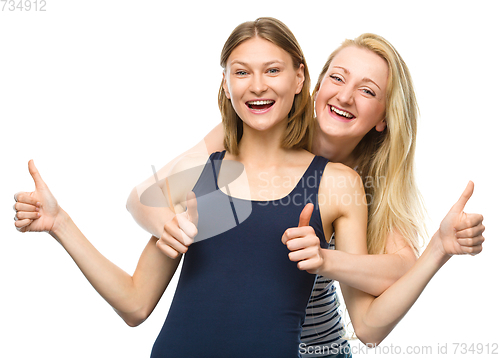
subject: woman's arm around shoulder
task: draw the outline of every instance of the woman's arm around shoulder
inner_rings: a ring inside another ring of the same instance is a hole
[[[341,249],[358,254],[367,254],[366,235],[366,220],[367,213],[363,187],[359,175],[351,169],[341,164],[335,163],[327,163],[320,184],[318,194],[318,201],[325,239],[331,236],[335,227],[335,237],[349,237],[341,241]],[[299,269],[306,270],[310,273],[317,274],[333,279],[337,278],[337,272],[340,271],[334,256],[335,250],[321,249],[320,240],[316,235],[313,228],[309,226],[309,221],[313,211],[313,204],[308,204],[304,208],[300,216],[298,227],[288,228],[283,235],[282,241],[290,251],[289,256],[290,260],[296,262]]]
[[[181,199],[177,198],[171,198],[172,190],[182,196],[183,189],[175,188],[179,186],[179,179],[184,177],[180,173],[186,170],[185,177],[190,176],[184,186],[194,185],[192,179],[196,174],[197,171],[204,162],[210,153],[223,150],[223,128],[221,123],[210,132],[195,146],[172,160],[152,176],[134,188],[129,195],[126,206],[128,210],[139,225],[151,234],[159,239],[164,232],[164,225],[169,219],[170,221],[168,208],[172,206],[174,200],[182,201],[185,197]],[[168,188],[166,179],[171,177]],[[171,184],[174,188],[170,187]]]

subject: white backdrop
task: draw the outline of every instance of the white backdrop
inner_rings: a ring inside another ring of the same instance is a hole
[[[131,274],[149,235],[137,226],[124,207],[129,190],[151,174],[151,163],[159,168],[176,155],[191,147],[220,121],[216,97],[222,73],[218,61],[222,45],[236,24],[263,16],[274,16],[287,24],[302,44],[314,82],[329,53],[344,40],[368,31],[380,34],[393,43],[406,61],[414,78],[421,114],[417,149],[418,181],[427,204],[431,234],[471,178],[477,186],[466,210],[483,213],[486,226],[484,252],[476,257],[453,257],[430,283],[414,307],[384,342],[385,353],[412,352],[431,347],[433,354],[464,355],[454,344],[484,344],[483,353],[500,343],[497,326],[499,311],[494,299],[498,280],[498,197],[496,179],[498,112],[498,23],[495,1],[432,1],[316,1],[312,2],[274,1],[146,1],[46,0],[46,11],[0,11],[0,137],[2,172],[0,194],[0,259],[2,323],[1,357],[147,357],[167,314],[175,283],[171,284],[151,317],[137,329],[126,326],[110,306],[97,294],[62,248],[48,234],[20,234],[13,228],[13,193],[34,188],[26,164],[31,157],[59,202],[96,247],[111,260]],[[374,350],[357,356],[382,354]]]

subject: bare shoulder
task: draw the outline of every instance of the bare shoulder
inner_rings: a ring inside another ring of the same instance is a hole
[[[209,156],[203,152],[191,152],[180,156],[172,166],[169,172],[161,182],[163,189],[171,199],[176,211],[185,209],[185,202],[188,192],[192,191],[202,172],[208,160]]]
[[[366,200],[362,181],[357,172],[350,168],[340,163],[328,163],[325,168],[320,184],[319,191],[319,200],[323,218],[324,215],[324,221],[332,222],[350,211],[353,204],[364,204]]]
[[[326,165],[320,187],[321,190],[333,193],[340,192],[348,193],[351,192],[356,192],[363,188],[363,183],[358,173],[349,167],[340,163],[332,163],[330,162]]]
[[[209,156],[206,152],[201,151],[185,153],[177,158],[170,169],[169,176],[180,174],[186,175],[190,174],[189,170],[194,169],[198,169],[198,167],[203,166],[207,163]]]

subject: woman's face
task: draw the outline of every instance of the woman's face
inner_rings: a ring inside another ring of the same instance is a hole
[[[341,50],[333,59],[323,79],[315,98],[315,109],[320,131],[329,136],[360,141],[366,133],[375,127],[377,131],[383,131],[387,125],[384,119],[386,94],[389,70],[386,61],[370,50],[354,46],[350,46]]]
[[[269,41],[255,37],[242,43],[233,50],[228,59],[224,75],[224,88],[226,96],[230,100],[235,111],[245,124],[257,130],[266,130],[273,127],[287,118],[293,103],[295,94],[300,93],[304,79],[303,65],[298,69],[294,69],[292,59],[289,53]]]

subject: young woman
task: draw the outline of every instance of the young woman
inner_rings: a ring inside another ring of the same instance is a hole
[[[319,276],[311,298],[301,340],[307,344],[306,351],[330,351],[321,347],[347,347],[347,342],[342,338],[343,332],[332,278],[377,297],[413,266],[418,256],[418,234],[423,232],[423,211],[413,174],[413,165],[415,148],[417,107],[410,74],[400,55],[385,39],[373,34],[364,34],[354,40],[348,40],[332,53],[322,71],[314,91],[317,123],[313,143],[313,152],[323,156],[334,162],[340,162],[356,169],[362,176],[369,206],[368,227],[368,253],[373,254],[386,254],[363,256],[350,254],[342,250],[319,250],[320,262],[329,262],[326,274],[330,279]],[[139,196],[155,182],[151,178],[133,191],[129,198],[127,207],[139,224],[160,239],[157,246],[171,257],[176,257],[178,252],[185,252],[187,246],[182,246],[179,251],[175,250],[176,244],[162,226],[166,220],[161,208],[153,208],[140,202]],[[478,254],[481,250],[483,226],[481,215],[468,214],[467,228],[457,234],[458,239],[450,253],[456,254]],[[223,150],[225,138],[221,124],[208,134],[206,139],[187,153]],[[162,178],[166,178],[178,158],[157,173]],[[307,262],[296,258],[300,269],[308,269]],[[219,104],[226,105],[222,85]],[[300,232],[288,232],[294,239]],[[333,249],[335,243],[332,238],[331,245]]]
[[[152,356],[167,356],[166,351],[176,356],[258,356],[289,357],[298,355],[300,327],[314,279],[312,274],[297,270],[281,240],[281,233],[295,224],[309,197],[314,205],[307,205],[301,215],[298,229],[308,233],[295,236],[288,231],[283,240],[293,253],[299,253],[301,262],[311,261],[311,257],[301,255],[310,247],[314,249],[335,231],[337,246],[346,252],[366,253],[366,208],[364,201],[332,202],[331,197],[358,198],[364,194],[360,181],[353,171],[339,164],[330,163],[299,148],[308,144],[308,82],[307,68],[299,47],[288,29],[274,19],[261,19],[237,28],[223,50],[224,77],[223,92],[233,106],[232,119],[237,128],[236,132],[226,127],[228,153],[213,154],[200,175],[175,185],[164,184],[174,207],[187,207],[187,211],[177,214],[169,209],[170,221],[163,241],[150,240],[132,277],[117,268],[98,253],[59,206],[30,161],[30,171],[36,183],[36,192],[17,194],[17,226],[22,231],[48,231],[63,245],[92,284],[129,325],[138,325],[151,313],[170,279],[179,258],[169,259],[156,248],[186,253],[178,288],[169,315],[154,347]],[[366,342],[378,342],[386,336],[407,310],[444,259],[434,246],[427,258],[376,300],[346,286],[344,293],[358,337]],[[212,202],[229,198],[234,213],[245,202],[251,202],[252,213],[236,226],[239,235],[226,231],[204,241],[192,242],[209,229]],[[444,243],[456,239],[453,229],[466,225],[460,218],[463,201],[450,214],[436,243]],[[223,190],[220,179],[230,174],[228,159],[244,164],[247,181],[240,176]],[[194,157],[178,162],[172,174],[180,174],[200,161]],[[191,196],[188,205],[182,202],[194,184],[197,201]],[[224,121],[232,120],[227,106],[221,105]],[[293,243],[313,238],[314,244],[294,247]],[[263,171],[273,177],[273,185],[259,177]],[[324,264],[300,268],[323,272]],[[287,178],[296,178],[292,191],[287,188]],[[312,185],[305,178],[320,178],[324,168],[323,178]],[[299,199],[291,206],[285,199],[293,195]],[[351,185],[335,185],[339,179],[346,179]],[[394,308],[396,297],[402,303]],[[212,192],[217,198],[207,200]],[[239,237],[249,230],[249,237]]]

